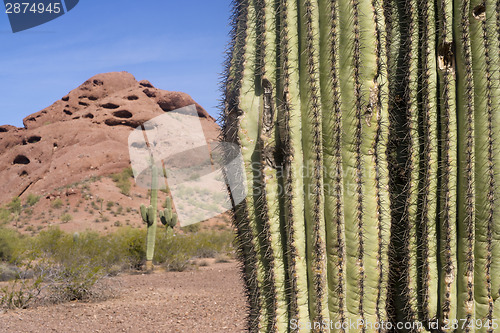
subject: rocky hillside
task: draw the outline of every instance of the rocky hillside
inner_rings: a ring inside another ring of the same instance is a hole
[[[50,106],[23,119],[24,129],[8,125],[0,126],[0,177],[3,186],[0,192],[0,206],[9,202],[13,197],[20,196],[23,203],[28,195],[36,195],[42,198],[29,214],[44,213],[39,220],[48,223],[59,218],[62,212],[54,212],[52,216],[47,216],[45,210],[58,209],[51,206],[56,198],[61,198],[66,206],[66,214],[73,213],[71,221],[95,219],[90,215],[77,210],[71,203],[87,206],[85,212],[92,211],[90,202],[84,202],[92,199],[93,212],[98,205],[101,218],[106,206],[106,200],[120,206],[120,199],[129,202],[135,195],[146,203],[147,192],[135,188],[127,195],[120,192],[111,179],[102,177],[121,172],[130,165],[127,140],[130,132],[144,122],[166,112],[195,103],[206,136],[209,141],[216,140],[220,129],[211,116],[187,94],[156,89],[148,80],[138,81],[128,72],[113,72],[94,76]],[[111,198],[100,192],[107,190]],[[139,205],[134,201],[133,206]]]

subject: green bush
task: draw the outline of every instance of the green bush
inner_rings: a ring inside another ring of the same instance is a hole
[[[71,215],[67,213],[64,214],[60,217],[62,218],[60,218],[63,223],[65,223],[69,222],[73,219],[72,215]]]
[[[19,274],[19,270],[16,265],[12,265],[0,263],[0,282],[12,280],[16,278]]]
[[[0,261],[13,262],[17,261],[20,255],[23,251],[23,245],[20,234],[13,230],[5,228],[0,228]]]
[[[129,168],[125,168],[122,172],[111,175],[112,180],[114,181],[116,185],[120,190],[121,193],[128,196],[130,194],[131,184],[130,178],[133,176],[133,172],[131,167],[127,167]]]
[[[20,214],[22,210],[22,208],[21,199],[17,196],[16,195],[7,205],[7,207],[11,214]]]
[[[184,232],[193,233],[195,233],[199,231],[200,230],[200,226],[199,223],[195,223],[197,224],[191,224],[181,228]]]
[[[5,223],[10,222],[11,218],[11,214],[9,210],[3,207],[0,207],[0,223]]]
[[[39,200],[40,198],[41,197],[31,193],[27,196],[26,200],[26,204],[29,206],[34,206]]]
[[[130,269],[140,269],[145,260],[146,252],[146,246],[145,242],[146,238],[146,231],[142,229],[136,229],[129,227],[119,228],[116,232],[107,236],[109,246],[113,252],[120,260],[116,261]]]
[[[58,209],[62,207],[63,205],[63,201],[59,198],[55,199],[55,200],[51,202],[51,207],[55,209]]]
[[[216,232],[212,231],[206,232],[201,232],[194,234],[178,234],[172,237],[168,237],[165,229],[158,230],[155,248],[155,255],[154,262],[164,264],[168,270],[177,270],[181,268],[185,269],[190,259],[197,258],[214,258],[220,254],[229,254],[233,252],[233,248],[234,234],[230,231]]]

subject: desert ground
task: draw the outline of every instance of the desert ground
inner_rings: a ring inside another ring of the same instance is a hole
[[[0,331],[8,333],[49,332],[139,332],[143,333],[184,332],[243,332],[245,327],[245,312],[246,306],[238,264],[234,261],[219,264],[212,260],[207,265],[182,272],[166,272],[158,269],[153,274],[123,274],[110,278],[110,282],[116,286],[116,296],[100,302],[73,302],[55,305],[41,306],[29,309],[5,311],[0,314]]]

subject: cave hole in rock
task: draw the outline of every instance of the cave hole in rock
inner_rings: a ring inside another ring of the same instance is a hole
[[[23,140],[23,144],[31,143],[29,144],[31,144],[39,142],[41,139],[41,137],[36,135],[32,136],[29,136],[27,140]]]
[[[121,110],[113,112],[113,116],[114,116],[118,118],[124,118],[126,119],[134,117],[132,116],[134,115],[130,112],[126,110]]]
[[[89,106],[89,104],[85,102],[79,101],[79,103],[78,104],[82,106]]]
[[[91,113],[88,113],[83,116],[85,118],[93,119],[94,117],[95,116]]]
[[[101,105],[103,108],[108,109],[116,109],[120,107],[119,105],[112,103],[108,103]]]
[[[0,127],[0,133],[3,132],[8,132],[8,130],[9,129],[5,128]]]
[[[94,101],[98,100],[98,97],[94,96],[89,96],[88,99],[92,101]]]
[[[66,96],[62,97],[62,100],[65,101],[69,101],[69,96]]]
[[[17,155],[14,160],[13,163],[14,164],[29,164],[30,162],[30,161],[26,156],[22,155]]]
[[[68,115],[72,115],[73,113],[71,111],[64,109],[63,112]]]
[[[138,98],[139,97],[135,95],[131,95],[126,98],[129,100],[137,100]]]
[[[143,90],[143,91],[146,96],[151,98],[156,97],[156,93],[153,91],[146,88],[146,89]]]
[[[25,170],[23,170],[20,174],[19,176],[21,177],[25,177],[28,176],[28,172]]]

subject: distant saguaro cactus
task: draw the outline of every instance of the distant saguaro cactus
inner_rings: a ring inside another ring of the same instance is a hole
[[[448,0],[330,0],[238,0],[234,2],[232,41],[226,72],[223,139],[241,146],[248,189],[246,200],[234,206],[234,219],[249,305],[248,328],[250,332],[420,332],[495,332],[500,319],[500,211],[498,204],[500,180],[500,5],[494,1]],[[408,324],[403,328],[397,328],[398,323]]]
[[[151,167],[152,175],[150,204],[147,208],[143,203],[140,207],[140,211],[142,219],[147,225],[146,255],[146,270],[150,272],[153,268],[153,261],[155,243],[156,239],[157,217],[158,179],[157,168],[152,162]]]

